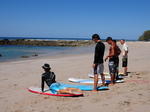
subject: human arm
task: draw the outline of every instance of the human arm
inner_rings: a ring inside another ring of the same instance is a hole
[[[42,73],[41,82],[41,93],[44,92],[44,75]]]
[[[128,53],[128,51],[125,51],[123,57],[125,57]]]
[[[128,53],[128,48],[127,44],[124,44],[123,46],[124,50],[123,48],[124,51],[123,56],[124,58]]]

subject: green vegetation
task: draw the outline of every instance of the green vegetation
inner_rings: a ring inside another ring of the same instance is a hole
[[[150,30],[148,30],[144,32],[143,35],[140,36],[138,40],[141,41],[150,41]]]

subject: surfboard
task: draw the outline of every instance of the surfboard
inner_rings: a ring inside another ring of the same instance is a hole
[[[138,74],[140,73],[136,72],[127,72],[128,76],[131,77],[133,76],[131,75]],[[105,72],[104,71],[104,75],[111,75],[109,73]],[[121,76],[124,74],[122,73],[117,74],[120,76]]]
[[[58,96],[82,96],[84,94],[82,93],[74,92],[74,94],[70,94],[66,93],[62,94],[53,94],[50,89],[44,89],[44,92],[41,94],[45,95]],[[41,88],[37,87],[30,87],[27,89],[31,92],[40,94],[41,90]]]
[[[70,84],[60,83],[61,85],[67,87],[78,88],[83,91],[90,91],[94,89],[94,86],[88,85],[82,85],[74,84]],[[104,90],[107,89],[105,90],[110,89],[106,86],[99,86],[98,85],[97,90]]]
[[[92,79],[85,79],[73,78],[69,78],[67,79],[71,82],[82,83],[94,83],[94,80]],[[124,80],[115,80],[115,83],[120,83],[124,82]],[[105,80],[105,83],[110,83],[112,81],[108,80]],[[99,80],[98,83],[102,83],[102,80]]]
[[[130,75],[126,76],[120,75],[117,76],[120,78],[133,77]],[[88,75],[90,78],[94,78],[94,75],[92,74],[88,74]],[[111,78],[110,75],[105,75],[104,73],[105,78]],[[101,78],[100,74],[99,76],[98,74],[98,78]]]

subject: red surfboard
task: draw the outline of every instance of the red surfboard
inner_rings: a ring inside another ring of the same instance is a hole
[[[62,94],[53,94],[50,89],[44,89],[44,92],[42,93],[41,94],[45,95],[58,96],[83,96],[83,93],[73,92],[76,94],[70,94],[66,93]],[[27,89],[31,92],[40,94],[40,91],[41,93],[41,88],[37,87],[30,87]]]

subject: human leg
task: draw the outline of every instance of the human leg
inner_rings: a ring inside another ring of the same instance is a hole
[[[98,65],[96,64],[94,68],[94,89],[91,91],[97,91],[98,78]]]
[[[64,89],[60,89],[59,91],[58,89],[58,94],[68,93],[69,94],[75,94],[72,90]]]
[[[124,67],[124,74],[126,77],[127,73],[127,67]]]
[[[101,75],[102,82],[102,86],[105,86],[105,77],[103,73],[99,74]]]
[[[111,78],[111,82],[110,85],[114,85],[115,83],[115,76],[116,70],[115,59],[114,58],[110,58],[109,62],[108,66],[109,64],[109,69]]]
[[[102,82],[102,86],[105,86],[105,77],[103,73],[104,71],[104,67],[103,63],[99,64],[98,67],[97,74],[98,72],[101,76]]]
[[[122,67],[124,67],[124,74],[126,77],[127,73],[127,60],[128,62],[127,58],[123,58],[125,59],[122,59]]]
[[[115,82],[115,74],[111,74],[111,83],[108,85],[114,85],[115,84],[114,80]]]
[[[98,74],[94,74],[94,89],[91,91],[97,91],[98,78]]]

